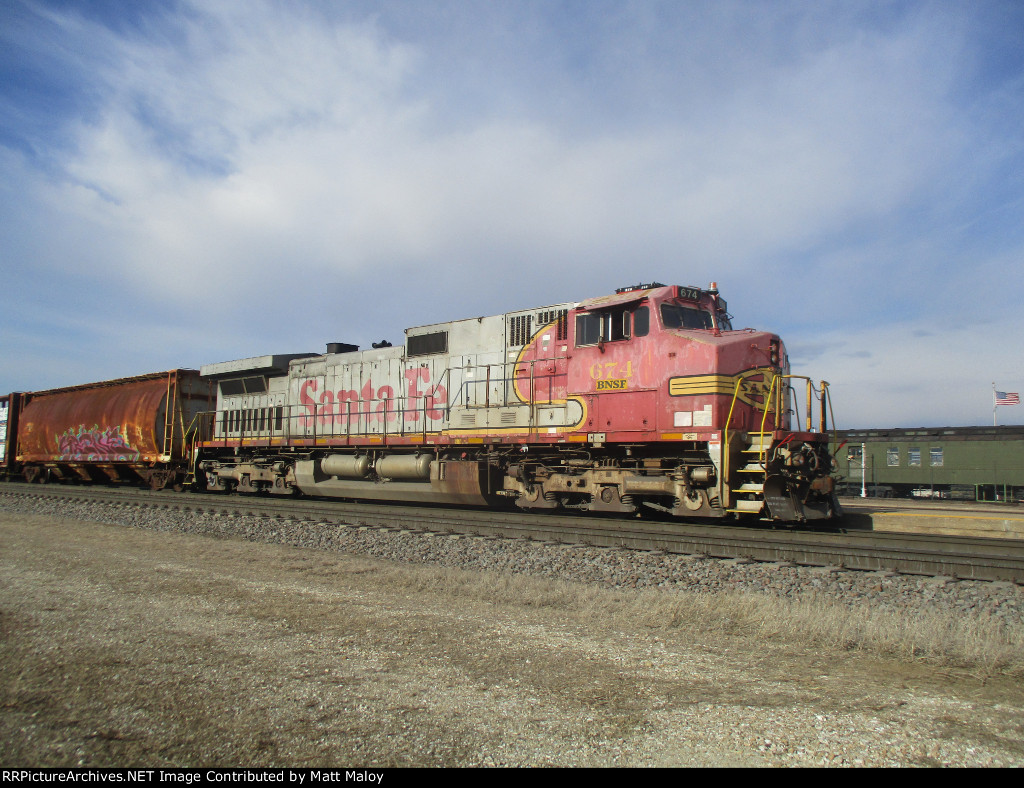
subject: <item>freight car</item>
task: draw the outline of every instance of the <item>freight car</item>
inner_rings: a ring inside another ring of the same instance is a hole
[[[987,501],[1024,501],[1024,425],[1002,426],[879,428],[838,432],[837,437],[847,445],[837,458],[838,472],[844,493],[852,496],[933,498]]]
[[[8,417],[17,419],[7,423],[8,436],[16,436],[6,450],[16,452],[5,471],[19,473],[26,481],[141,481],[156,489],[183,484],[189,463],[185,436],[186,430],[199,413],[210,409],[209,387],[194,370],[182,369],[71,387],[14,395],[8,398]]]
[[[411,328],[400,346],[381,343],[366,351],[340,342],[329,345],[326,353],[264,356],[203,366],[199,374],[216,385],[217,409],[201,417],[194,452],[193,483],[209,490],[488,505],[509,500],[526,509],[566,508],[627,514],[647,507],[682,517],[758,516],[771,520],[798,521],[838,517],[827,432],[827,384],[791,375],[784,345],[776,334],[732,327],[725,302],[714,283],[706,289],[654,283],[619,289],[612,296]]]

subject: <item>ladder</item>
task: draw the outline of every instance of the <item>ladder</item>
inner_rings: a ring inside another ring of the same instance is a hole
[[[762,511],[764,504],[764,482],[767,475],[766,464],[767,453],[771,446],[772,432],[751,432],[746,435],[746,446],[740,451],[746,463],[736,471],[741,474],[742,484],[731,489],[731,504],[730,513],[757,514]]]
[[[194,417],[188,428],[183,430],[183,444],[182,453],[186,463],[183,485],[189,486],[195,483],[196,479],[195,471],[196,453],[196,444],[204,437],[202,433],[204,423],[211,414],[198,413]]]
[[[174,429],[174,422],[177,411],[177,375],[175,371],[168,371],[167,376],[167,388],[162,455],[173,461]]]

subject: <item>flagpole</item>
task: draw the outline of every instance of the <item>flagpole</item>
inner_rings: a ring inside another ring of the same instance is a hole
[[[997,425],[996,408],[997,410],[996,400],[997,402],[995,384],[993,381],[992,385],[993,389],[993,426],[996,427]]]

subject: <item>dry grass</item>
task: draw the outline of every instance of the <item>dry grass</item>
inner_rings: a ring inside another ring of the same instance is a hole
[[[825,597],[796,601],[752,593],[731,592],[711,595],[659,590],[612,590],[577,583],[527,576],[422,567],[403,567],[390,582],[403,582],[412,591],[430,591],[517,607],[564,609],[572,611],[578,620],[598,626],[616,628],[648,627],[696,635],[728,636],[840,651],[855,650],[874,655],[961,668],[981,676],[1024,676],[1024,627],[1009,626],[998,619],[938,611],[915,612],[868,605],[851,608]]]

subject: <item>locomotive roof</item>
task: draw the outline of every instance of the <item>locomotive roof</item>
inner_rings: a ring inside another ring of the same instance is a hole
[[[654,294],[661,294],[667,296],[671,296],[676,287],[660,285],[637,289],[627,289],[612,295],[598,297],[584,300],[577,305],[578,310],[586,311],[631,303],[648,297]]]
[[[620,289],[614,294],[596,297],[577,302],[570,302],[512,310],[504,314],[513,315],[562,309],[586,311],[631,303],[654,295],[668,298],[675,297],[680,288],[676,286],[668,286],[657,283]],[[460,321],[456,320],[413,326],[405,329],[406,334],[418,334],[437,329]],[[689,287],[681,289],[703,293],[704,289]],[[464,320],[478,320],[484,318],[472,317]]]
[[[289,363],[293,360],[318,356],[320,354],[306,353],[290,354],[268,355],[204,365],[200,369],[200,376],[208,378],[234,377],[243,374],[284,374],[288,372]]]
[[[487,319],[500,318],[506,315],[513,315],[528,314],[556,310],[571,310],[578,306],[574,301],[565,303],[534,307],[512,311],[496,315],[465,318],[460,320],[444,321],[436,323],[409,327],[405,329],[405,334],[413,336],[444,328],[453,324]]]

